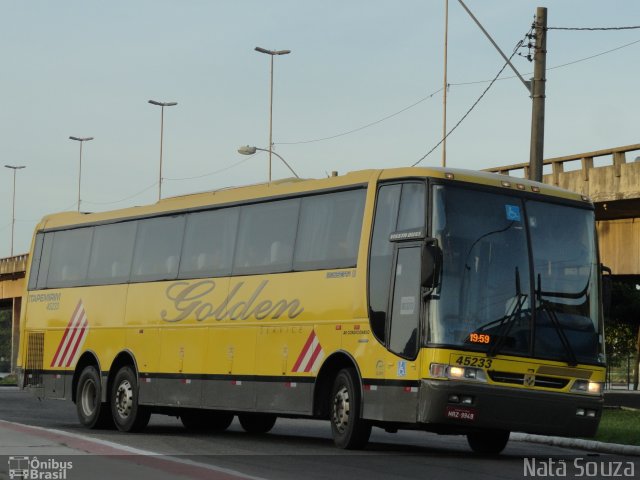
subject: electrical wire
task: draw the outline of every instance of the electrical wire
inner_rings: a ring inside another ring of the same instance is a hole
[[[441,88],[433,92],[427,96],[396,112],[388,115],[380,119],[357,128],[344,132],[326,137],[309,140],[292,142],[279,142],[273,144],[275,145],[288,145],[305,144],[323,141],[333,139],[363,130],[396,116],[406,111],[431,98],[435,95],[443,90],[442,86]]]
[[[336,138],[360,131],[394,117],[414,107],[437,94],[441,92],[442,87],[431,94],[396,112],[357,128],[334,135],[326,137],[309,140],[290,142],[278,142],[273,144],[288,145],[292,145],[312,143],[328,140]],[[561,68],[582,62],[640,43],[640,40],[636,40],[605,51],[555,66],[547,67],[547,71]],[[463,86],[488,83],[493,81],[490,79],[465,82],[448,83],[446,87],[457,86]],[[517,78],[516,75],[505,76],[501,77],[494,81],[499,81]],[[531,72],[524,75],[531,75]]]
[[[83,200],[83,202],[95,205],[110,205],[122,202],[131,199],[144,193],[154,187],[158,185],[158,182],[154,182],[154,183],[135,193],[131,195],[118,200],[107,202],[96,202],[87,200]],[[206,177],[217,174],[235,167],[245,162],[254,155],[237,163],[215,171],[206,174],[190,177],[176,178],[172,178],[166,177],[162,180],[176,181],[189,180]]]
[[[145,192],[158,185],[158,182],[154,182],[154,183],[143,189],[131,195],[121,199],[115,201],[105,202],[97,202],[85,200],[82,201],[85,203],[87,203],[95,205],[109,205],[122,202],[123,201],[131,199]]]
[[[547,30],[553,30],[574,31],[606,31],[625,30],[629,30],[640,29],[640,26],[625,26],[621,27],[547,27]]]
[[[238,166],[248,161],[250,158],[256,155],[255,153],[236,163],[220,169],[212,172],[196,176],[188,177],[174,178],[166,177],[162,180],[177,181],[181,181],[202,178],[214,175],[229,170]],[[259,152],[262,153],[264,152]]]
[[[437,144],[433,146],[430,150],[414,163],[410,166],[415,166],[420,163],[428,156],[450,136],[452,132],[456,130],[458,126],[462,123],[478,104],[493,85],[515,55],[520,47],[524,44],[524,38],[516,44],[513,52],[509,58],[504,64],[475,102],[471,106],[467,111],[460,119]]]
[[[619,46],[599,53],[562,64],[551,67],[547,67],[547,71],[561,68],[595,58],[621,49],[640,43],[640,39]],[[450,86],[462,86],[486,83],[492,81],[489,79],[475,81],[454,83],[447,84]],[[501,77],[497,80],[499,81],[506,80],[516,78],[518,77],[514,75],[507,76]],[[531,72],[524,75],[530,75],[533,73]]]

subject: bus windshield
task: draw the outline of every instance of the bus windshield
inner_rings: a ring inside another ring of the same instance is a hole
[[[507,354],[562,361],[570,364],[603,362],[598,295],[598,271],[593,210],[526,199],[513,196],[450,186],[434,186],[432,232],[442,249],[443,265],[440,285],[429,301],[428,343],[486,352],[490,355]]]

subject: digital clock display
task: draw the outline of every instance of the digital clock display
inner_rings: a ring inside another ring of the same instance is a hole
[[[473,343],[489,344],[491,339],[489,334],[485,334],[471,333],[469,337],[470,342]]]

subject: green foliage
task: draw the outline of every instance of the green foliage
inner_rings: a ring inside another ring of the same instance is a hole
[[[621,362],[626,362],[629,355],[634,355],[636,351],[636,327],[632,325],[621,323],[608,323],[605,327],[606,349],[607,357],[609,366],[620,366]]]

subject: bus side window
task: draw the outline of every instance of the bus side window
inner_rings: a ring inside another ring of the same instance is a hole
[[[70,230],[53,232],[53,243],[51,257],[51,264],[49,268],[47,283],[48,288],[77,286],[85,284],[86,280],[91,242],[94,229],[93,227],[89,227]]]
[[[127,282],[129,278],[137,225],[137,221],[129,221],[120,223],[97,226],[94,233],[89,266],[88,279],[88,284],[113,284]]]
[[[187,216],[184,244],[180,264],[179,278],[200,278],[208,276],[218,277],[230,275],[236,240],[236,235],[239,213],[239,208],[235,207],[203,212],[192,213]]]
[[[293,255],[293,248],[298,221],[298,216],[300,203],[300,199],[290,199],[241,207],[241,212],[238,233],[238,242],[234,260],[233,275],[237,275],[284,272],[292,270]]]
[[[178,260],[182,244],[184,229],[185,215],[154,218],[139,221],[133,260],[133,268],[132,281],[147,281],[176,279],[178,272]]]

